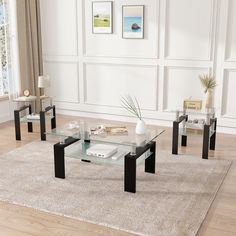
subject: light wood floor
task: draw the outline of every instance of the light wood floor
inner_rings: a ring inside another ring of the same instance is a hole
[[[6,203],[0,201],[0,236],[15,236],[38,235],[42,236],[55,235],[65,236],[80,235],[132,235],[125,232],[120,231],[105,227],[63,217],[12,204]],[[236,136],[223,134],[217,134],[216,151],[210,153],[210,159],[226,159],[234,161],[218,193],[197,236],[236,236]],[[13,122],[7,122],[0,125],[0,154],[10,151],[15,148],[22,146],[39,138],[39,127],[36,126],[33,134],[26,132],[26,126],[22,125],[22,141],[15,141],[14,127]],[[188,147],[179,149],[183,153],[187,153],[197,155],[200,159],[201,153],[201,136],[191,136],[188,141]],[[166,131],[159,140],[157,148],[162,149],[171,150],[171,129],[165,127]],[[58,116],[58,125],[68,121],[78,119],[72,117]]]

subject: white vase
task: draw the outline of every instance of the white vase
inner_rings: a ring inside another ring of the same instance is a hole
[[[137,122],[135,132],[136,130],[136,134],[145,134],[147,131],[146,125],[144,121],[139,119]]]
[[[206,94],[205,107],[207,109],[211,109],[213,106],[213,94],[212,90],[208,90]]]

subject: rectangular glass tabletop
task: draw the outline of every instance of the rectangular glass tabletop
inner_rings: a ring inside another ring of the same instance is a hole
[[[86,122],[81,128],[81,124],[77,123],[70,123],[69,123],[57,128],[51,130],[46,133],[48,135],[52,135],[59,136],[62,138],[72,137],[78,139],[87,139],[94,142],[99,142],[115,144],[136,147],[141,147],[160,136],[165,130],[156,127],[148,128],[146,133],[142,135],[137,135],[135,132],[135,126],[119,124],[107,124],[91,122]],[[92,132],[100,127],[109,127],[109,129],[115,129],[120,127],[124,130],[127,132],[114,132],[116,133],[108,132],[104,132],[98,133]]]

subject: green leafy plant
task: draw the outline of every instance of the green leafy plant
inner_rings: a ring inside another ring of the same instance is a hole
[[[142,116],[140,107],[137,99],[136,98],[136,97],[133,98],[129,95],[127,95],[121,98],[121,103],[122,107],[126,109],[129,112],[135,116],[139,119],[142,120]]]
[[[216,81],[214,77],[210,75],[206,74],[202,74],[204,75],[200,75],[199,78],[204,89],[204,92],[207,93],[207,91],[212,90],[215,88],[217,84],[216,85]]]

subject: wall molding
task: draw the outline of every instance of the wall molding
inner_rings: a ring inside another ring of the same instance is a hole
[[[236,58],[228,58],[224,61],[231,63],[236,63]]]
[[[170,60],[179,60],[198,61],[212,61],[212,60],[214,53],[214,47],[216,30],[216,26],[217,8],[217,1],[219,0],[211,0],[211,7],[210,26],[211,24],[210,30],[208,44],[208,56],[205,58],[201,58],[193,57],[195,58],[187,57],[172,57],[168,55],[168,46],[169,40],[168,42],[169,36],[169,23],[168,19],[169,13],[169,8],[170,0],[166,0],[166,7],[165,12],[166,10],[165,19],[165,23],[166,21],[165,28],[165,34],[166,42],[164,48],[165,48],[164,57],[165,59]]]
[[[208,69],[209,72],[210,68],[198,67],[194,67],[178,66],[165,66],[164,69],[164,79],[163,90],[163,94],[167,95],[169,91],[168,91],[167,87],[168,79],[168,73],[171,69],[174,70],[179,70],[196,71],[200,70],[199,71]],[[167,98],[166,100],[164,96],[163,98],[163,102],[162,107],[163,107],[163,111],[169,110],[169,108],[167,106]],[[178,107],[177,109],[179,109]]]
[[[235,72],[236,74],[236,68],[234,69],[224,69],[224,73],[222,85],[222,102],[221,117],[223,118],[227,118],[236,120],[236,113],[235,111],[235,115],[229,113],[228,115],[227,111],[227,97],[226,97],[228,93],[228,88],[229,90],[228,83],[230,78],[229,77],[229,72]],[[236,78],[234,78],[235,79],[236,81]]]
[[[236,58],[233,58],[228,55],[229,53],[229,47],[233,46],[232,45],[232,43],[230,39],[229,40],[229,36],[231,36],[231,31],[229,26],[233,27],[232,26],[233,23],[231,22],[230,21],[232,5],[232,0],[227,0],[227,21],[226,28],[225,43],[225,47],[224,60],[227,62],[236,62]]]
[[[77,12],[78,6],[78,0],[70,0],[70,1],[71,6],[73,3],[74,7],[73,8],[73,12],[74,13],[70,12],[70,17],[73,13],[74,14],[75,20],[75,27],[72,29],[76,31],[75,34],[75,48],[73,52],[73,53],[68,54],[64,54],[58,53],[56,54],[47,52],[45,49],[45,45],[43,46],[42,51],[43,55],[48,57],[53,56],[63,57],[68,56],[78,56],[78,44],[79,46],[78,37],[78,10]],[[44,23],[43,9],[48,8],[47,4],[49,3],[47,2],[51,2],[50,4],[55,5],[56,5],[56,2],[53,4],[51,3],[54,1],[57,1],[55,0],[41,0],[40,3],[41,18],[42,34],[43,37],[43,30],[47,28],[47,22],[44,26],[43,22]],[[50,16],[49,14],[48,18],[52,18],[51,13],[50,11]],[[55,12],[57,8],[55,8],[54,7],[53,12]],[[58,1],[59,3],[57,4],[60,4],[60,2]],[[63,1],[67,2],[66,0]],[[67,27],[71,27],[71,24],[70,26]],[[72,32],[74,32],[73,30]],[[46,8],[43,8],[44,7]]]
[[[79,76],[79,67],[78,62],[62,61],[58,62],[60,61],[44,61],[43,63],[44,65],[44,69],[46,64],[62,64],[75,65],[76,69],[76,78],[80,77]],[[77,99],[73,100],[69,100],[54,98],[52,99],[56,102],[60,102],[73,103],[80,103],[80,99],[78,98],[80,98],[79,87],[80,87],[79,80],[76,81],[78,89],[77,90]],[[51,86],[52,88],[52,83]]]
[[[148,76],[146,80],[151,91],[150,96],[150,104],[145,97],[142,101],[144,105],[143,111],[145,119],[158,125],[163,124],[170,125],[176,114],[168,112],[166,105],[167,94],[175,90],[170,86],[170,91],[166,90],[166,78],[167,70],[173,69],[188,70],[188,72],[182,72],[185,77],[182,81],[186,81],[187,77],[197,76],[196,70],[210,72],[216,76],[218,86],[215,91],[215,105],[217,108],[217,115],[219,122],[219,127],[222,131],[236,133],[236,118],[230,114],[223,114],[222,111],[225,98],[224,90],[225,82],[225,71],[236,70],[236,59],[226,51],[230,50],[228,39],[231,24],[229,14],[232,0],[210,0],[206,1],[207,10],[210,9],[209,16],[204,13],[204,19],[209,24],[201,30],[200,25],[197,31],[193,29],[190,39],[196,34],[198,37],[199,32],[203,32],[203,36],[202,40],[208,40],[203,42],[197,40],[196,43],[200,49],[208,49],[198,53],[197,49],[192,51],[192,57],[188,51],[181,56],[181,51],[170,51],[172,55],[168,55],[168,37],[173,29],[168,21],[171,13],[169,4],[171,0],[140,0],[140,4],[148,5],[146,14],[152,14],[152,26],[149,28],[148,37],[155,37],[150,40],[153,51],[145,44],[147,39],[144,39],[140,50],[147,48],[147,53],[145,50],[139,53],[133,50],[129,50],[131,40],[127,39],[121,39],[121,30],[122,22],[115,22],[115,31],[113,35],[105,35],[111,39],[115,36],[116,40],[114,46],[114,53],[90,47],[91,42],[98,42],[95,46],[99,47],[103,36],[86,34],[89,24],[85,22],[92,20],[87,17],[91,17],[92,12],[86,12],[86,7],[90,8],[89,4],[93,0],[73,0],[77,2],[75,10],[76,14],[75,22],[76,28],[76,35],[77,51],[75,56],[72,52],[73,47],[67,47],[61,46],[64,48],[54,55],[52,55],[44,50],[43,58],[44,64],[54,63],[60,70],[61,64],[76,64],[77,72],[77,76],[73,76],[72,80],[73,85],[78,84],[78,92],[75,100],[69,100],[57,99],[55,102],[60,113],[83,115],[92,117],[107,118],[127,121],[132,119],[121,107],[116,105],[118,100],[115,98],[107,104],[103,104],[106,100],[107,96],[102,96],[90,94],[90,100],[88,101],[87,87],[88,77],[92,85],[96,80],[92,78],[96,73],[86,74],[86,66],[91,65],[101,66],[121,67],[122,73],[126,70],[131,73],[136,70],[129,69],[129,67],[146,68],[155,69],[155,71],[144,70]],[[49,12],[58,8],[54,5],[60,4],[60,1],[54,0],[42,0],[39,4],[46,4],[44,8],[49,6],[53,9],[45,9]],[[133,4],[132,0],[112,0],[114,3],[114,9],[123,4]],[[115,12],[114,21],[120,21],[122,16],[120,10]],[[64,94],[66,98],[73,98],[70,92],[76,93],[71,85],[71,89],[66,89],[68,94]],[[63,25],[60,30],[60,23],[58,23],[58,30],[57,34],[64,38]],[[192,26],[181,21],[179,25],[187,29]],[[171,99],[167,105],[170,107],[176,104],[180,104]],[[99,76],[100,81],[104,84],[103,75],[104,69]],[[173,76],[178,75],[181,79],[182,73],[176,72],[172,72]],[[60,52],[67,52],[71,52],[71,55],[60,55]],[[89,92],[100,88],[89,88]],[[199,7],[203,7],[204,1],[201,1]],[[140,85],[134,83],[138,91]],[[122,53],[115,49],[121,47]],[[137,79],[144,75],[137,74]],[[127,45],[127,53],[123,50]],[[193,94],[199,94],[190,89]],[[68,5],[75,3],[68,1]],[[134,75],[130,75],[130,82]],[[130,86],[129,81],[125,86]],[[144,83],[140,79],[142,87]],[[75,42],[75,39],[68,41]],[[158,22],[153,22],[155,18]],[[74,35],[73,30],[70,35]],[[176,59],[174,55],[179,55]],[[156,11],[154,16],[153,9]],[[188,44],[185,49],[188,50]],[[194,82],[196,86],[196,81],[190,80]],[[64,67],[62,72],[65,73]],[[48,1],[52,1],[49,5]],[[70,5],[67,9],[71,9]],[[180,13],[178,17],[182,17]],[[95,67],[96,71],[100,71]],[[100,104],[92,104],[98,102]],[[113,70],[118,73],[116,69]]]
[[[85,62],[87,63],[83,63],[84,72],[83,75],[83,79],[84,97],[84,104],[89,105],[103,107],[117,108],[121,108],[121,106],[113,105],[99,104],[89,103],[87,97],[87,93],[88,89],[87,84],[87,75],[86,71],[87,71],[86,67],[89,65],[93,65],[108,66],[112,66],[131,67],[135,67],[139,68],[141,67],[146,68],[155,69],[155,82],[156,88],[155,95],[156,93],[155,104],[155,109],[146,109],[144,108],[141,110],[146,111],[157,111],[158,109],[158,95],[157,97],[158,91],[158,66],[154,65],[142,65],[134,63],[134,62],[130,64],[118,63],[112,63],[94,62]]]

